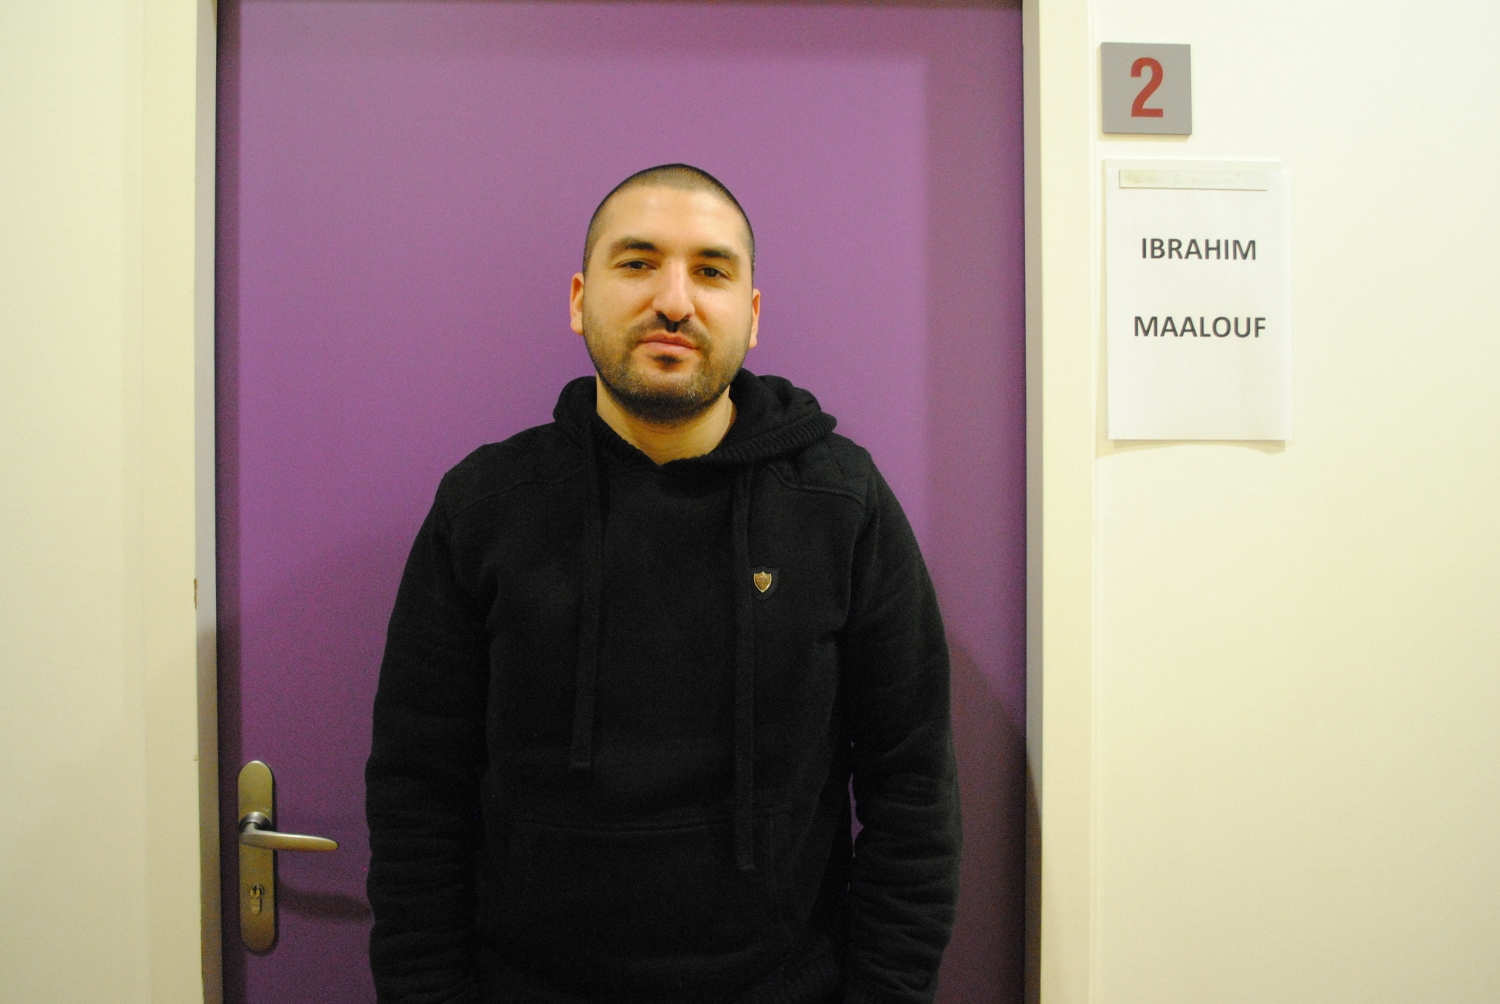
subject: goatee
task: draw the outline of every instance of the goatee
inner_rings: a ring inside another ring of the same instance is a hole
[[[635,418],[654,425],[671,426],[685,423],[701,415],[719,399],[741,367],[748,345],[735,352],[733,346],[715,345],[703,329],[689,319],[674,326],[656,318],[636,325],[621,342],[619,352],[610,354],[606,340],[599,337],[598,325],[585,309],[583,320],[584,338],[592,362],[601,381],[617,404]],[[690,341],[701,359],[689,379],[662,385],[645,378],[634,366],[636,348],[649,336],[664,329]]]

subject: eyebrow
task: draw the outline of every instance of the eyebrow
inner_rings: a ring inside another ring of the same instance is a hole
[[[608,252],[611,256],[627,251],[639,251],[661,253],[661,248],[653,242],[643,238],[626,236],[609,244]],[[693,257],[737,263],[741,260],[741,256],[729,248],[721,246],[707,246],[696,250]]]

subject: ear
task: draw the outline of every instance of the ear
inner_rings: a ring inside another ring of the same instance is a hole
[[[760,308],[761,294],[758,289],[752,289],[752,295],[751,299],[752,309],[752,320],[750,330],[750,336],[747,348],[751,348],[755,347],[757,343],[758,327]]]
[[[584,277],[582,273],[575,273],[571,278],[570,301],[570,322],[572,330],[579,335],[583,335],[583,305]]]

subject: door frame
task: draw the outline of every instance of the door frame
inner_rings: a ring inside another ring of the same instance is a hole
[[[217,28],[215,0],[142,0],[140,32],[143,60],[141,153],[143,306],[141,415],[144,469],[139,498],[144,547],[140,560],[143,645],[153,674],[143,710],[148,736],[148,866],[155,877],[148,911],[153,972],[201,971],[201,1001],[222,1002],[218,814],[214,404],[214,281]],[[1099,189],[1093,174],[1095,71],[1088,0],[1024,0],[1023,13],[1026,220],[1028,768],[1028,1001],[1085,1004],[1093,988],[1094,857],[1093,852],[1094,474],[1099,326],[1098,243],[1091,220]],[[180,597],[191,567],[196,612],[190,645]],[[162,999],[200,1000],[180,979]],[[198,846],[196,877],[187,864],[194,839]],[[183,766],[187,747],[195,750],[195,771]],[[930,0],[936,5],[968,5],[962,0]]]
[[[123,244],[128,279],[120,305],[127,329],[125,404],[126,488],[124,512],[98,514],[125,522],[127,611],[125,646],[142,675],[139,701],[125,711],[141,722],[144,751],[124,751],[127,759],[144,755],[145,774],[138,813],[119,821],[122,831],[142,834],[147,881],[139,910],[121,912],[121,926],[143,957],[151,1000],[219,1002],[219,943],[214,545],[213,362],[216,69],[216,14],[213,0],[134,0],[98,14],[107,31],[120,31],[124,50],[125,156],[120,167],[127,213]]]

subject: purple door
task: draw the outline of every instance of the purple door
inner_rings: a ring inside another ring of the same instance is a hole
[[[910,515],[939,586],[955,660],[955,713],[965,804],[966,852],[958,929],[944,967],[942,1000],[1021,1000],[1024,623],[1024,462],[1020,12],[1000,7],[610,4],[244,0],[221,4],[218,330],[221,709],[226,1000],[262,1004],[369,1002],[362,770],[384,628],[406,551],[442,473],[474,447],[548,420],[557,389],[590,366],[567,322],[566,296],[590,211],[615,181],[649,164],[687,160],[716,174],[738,195],[756,226],[763,307],[760,343],[746,364],[811,388],[846,433],[870,448]],[[336,853],[279,855],[278,940],[268,952],[245,950],[239,931],[235,776],[253,758],[275,771],[278,828],[338,839]]]

